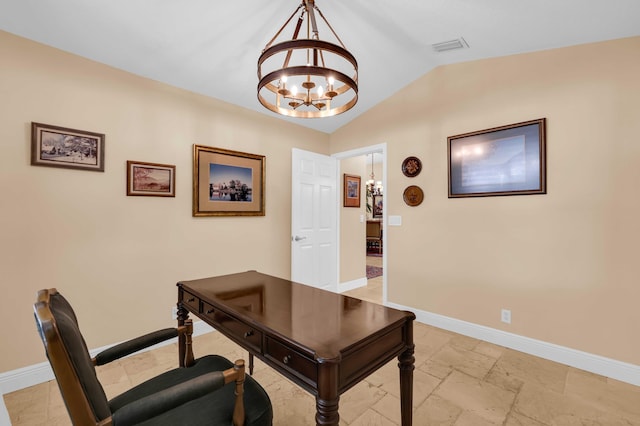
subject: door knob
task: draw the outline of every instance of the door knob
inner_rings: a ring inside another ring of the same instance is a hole
[[[303,240],[307,239],[306,238],[306,237],[295,236],[294,239],[297,242]]]

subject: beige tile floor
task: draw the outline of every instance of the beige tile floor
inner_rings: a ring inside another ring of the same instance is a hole
[[[414,425],[492,426],[621,426],[640,425],[640,388],[474,339],[422,324],[416,323],[414,332],[416,367],[414,374]],[[341,396],[340,405],[341,425],[364,426],[391,426],[400,424],[399,384],[396,361],[392,361]],[[51,381],[5,395],[5,403],[13,425],[70,425],[69,420],[55,381]],[[273,401],[275,426],[302,426],[314,424],[315,401],[310,395],[256,359],[254,376],[265,388]],[[112,396],[160,372],[174,367],[177,362],[177,346],[173,344],[156,350],[136,355],[97,369],[108,396]],[[193,339],[196,355],[219,353],[231,359],[246,358],[246,352],[218,333],[210,333]],[[382,279],[376,278],[365,288],[354,290],[349,294],[370,300],[381,300]]]

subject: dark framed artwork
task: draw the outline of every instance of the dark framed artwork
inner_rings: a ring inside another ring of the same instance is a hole
[[[343,187],[343,207],[360,207],[361,191],[361,177],[354,175],[344,174]]]
[[[104,152],[105,138],[104,134],[32,122],[31,127],[31,165],[75,169],[104,172]]]
[[[381,194],[377,195],[373,195],[373,213],[372,211],[373,218],[382,218],[383,216],[383,196],[384,195]]]
[[[265,216],[265,166],[266,160],[265,156],[199,145],[193,145],[193,216]]]
[[[543,118],[484,130],[448,137],[448,168],[449,198],[515,195],[546,194],[546,120]]]
[[[127,161],[127,196],[147,196],[170,197],[175,197],[175,166],[154,163],[133,161]]]

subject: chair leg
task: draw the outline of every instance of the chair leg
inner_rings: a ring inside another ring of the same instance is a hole
[[[232,374],[237,375],[235,380],[236,384],[236,388],[235,392],[236,398],[234,410],[233,415],[233,426],[243,426],[245,421],[244,401],[243,397],[245,376],[245,367],[244,360],[240,359],[234,363],[233,371],[235,372]]]
[[[254,358],[253,354],[249,353],[249,374],[252,375],[253,375],[254,365]]]
[[[184,365],[186,367],[191,367],[194,363],[194,357],[192,345],[193,323],[191,319],[185,320],[185,325],[187,329],[185,336],[184,342],[185,346]]]

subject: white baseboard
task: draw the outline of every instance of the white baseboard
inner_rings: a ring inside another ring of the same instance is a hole
[[[0,374],[0,426],[10,425],[9,417],[4,402],[2,395],[21,389],[52,380],[54,379],[54,374],[48,362],[41,363],[10,371]],[[193,336],[201,335],[215,330],[203,321],[197,321],[193,323],[194,327]],[[176,339],[171,339],[166,341],[145,349],[137,353],[151,350],[174,343]],[[106,349],[115,345],[113,344],[90,350],[91,357]]]
[[[338,284],[338,293],[343,293],[343,292],[352,290],[358,288],[363,287],[367,285],[367,279],[368,278],[364,277],[358,279]]]
[[[483,326],[429,312],[412,309],[408,307],[387,302],[388,306],[398,309],[413,311],[416,315],[416,321],[502,346],[563,364],[631,384],[640,387],[640,366],[619,361],[546,342]]]
[[[11,426],[10,418],[6,409],[3,398],[0,398],[0,425],[5,426]]]

